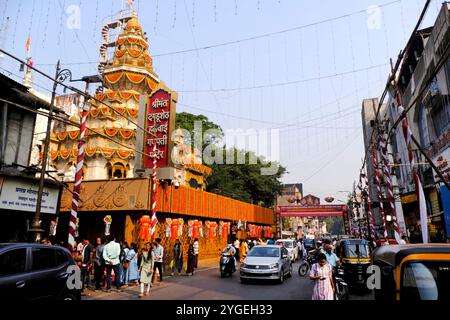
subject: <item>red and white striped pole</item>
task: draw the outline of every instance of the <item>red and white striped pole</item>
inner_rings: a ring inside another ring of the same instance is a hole
[[[386,225],[385,214],[383,202],[383,195],[381,191],[381,185],[379,175],[376,147],[374,142],[372,142],[373,160],[373,165],[375,172],[375,182],[377,190],[377,196],[379,204],[381,219],[382,217],[383,230],[384,234],[384,238],[387,239],[388,237]]]
[[[154,240],[155,236],[155,232],[157,223],[156,208],[156,195],[157,173],[157,156],[156,139],[154,139],[153,154],[152,181],[151,203],[152,215],[151,219],[150,232],[151,237],[152,241]]]
[[[386,141],[382,132],[380,132],[380,148],[382,160],[382,165],[383,171],[386,181],[387,199],[389,203],[391,211],[390,211],[393,219],[394,233],[397,243],[402,243],[401,234],[398,222],[395,205],[395,199],[393,191],[393,187],[392,182],[387,149],[387,145]]]
[[[402,122],[402,129],[407,148],[408,148],[408,156],[412,171],[417,199],[419,206],[421,225],[422,237],[423,243],[428,243],[428,230],[427,213],[426,202],[424,193],[421,181],[415,165],[415,161],[411,141],[411,131],[409,127],[407,118],[405,110],[402,105],[402,100],[399,87],[394,79],[394,85],[397,103],[397,107],[398,113],[401,118]]]
[[[81,113],[82,119],[81,117],[80,135],[78,149],[76,171],[73,193],[71,212],[69,227],[68,243],[69,249],[72,253],[75,251],[74,245],[77,226],[77,217],[80,195],[79,197],[81,183],[83,176],[83,165],[85,145],[86,127],[86,123],[87,119],[88,111],[83,110]]]
[[[369,219],[370,237],[372,241],[375,241],[375,224],[373,214],[371,201],[370,194],[369,182],[367,172],[366,173],[364,178],[365,184],[366,197],[367,205],[367,212]]]

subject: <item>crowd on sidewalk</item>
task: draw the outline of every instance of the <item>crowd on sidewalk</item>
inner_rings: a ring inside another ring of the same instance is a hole
[[[153,284],[158,280],[159,284],[163,283],[163,263],[165,251],[160,238],[155,239],[154,241],[146,243],[140,251],[135,243],[128,244],[126,241],[117,241],[113,235],[109,235],[105,239],[101,238],[97,238],[95,244],[91,244],[88,239],[84,239],[75,245],[74,259],[81,271],[82,291],[82,295],[86,295],[85,290],[111,292],[113,283],[115,292],[122,292],[125,287],[140,286],[139,298],[148,295]],[[170,264],[171,275],[174,276],[175,272],[180,276],[183,270],[183,249],[180,240],[177,239],[173,247],[173,255]],[[187,259],[186,274],[192,276],[198,267],[198,262],[199,248],[198,239],[194,239],[190,244],[187,254]],[[44,243],[51,244],[47,239]]]

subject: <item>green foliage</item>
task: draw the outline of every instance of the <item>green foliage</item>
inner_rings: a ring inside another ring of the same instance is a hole
[[[251,203],[267,207],[274,206],[275,194],[281,194],[282,188],[281,177],[286,172],[285,168],[278,164],[278,171],[273,175],[262,175],[260,169],[270,167],[271,162],[266,161],[261,157],[256,157],[255,153],[219,145],[223,137],[223,131],[220,126],[212,122],[206,117],[202,115],[194,115],[184,112],[177,115],[176,122],[176,127],[187,130],[191,134],[192,139],[185,139],[185,143],[191,144],[194,137],[194,121],[201,121],[204,137],[202,145],[202,150],[209,146],[211,156],[204,155],[203,162],[212,168],[212,174],[207,180],[207,191]],[[231,163],[227,163],[226,158],[227,153],[229,159],[231,155],[235,159]],[[238,164],[236,160],[241,158],[246,160]],[[213,158],[222,160],[218,163],[214,163]],[[215,130],[210,134],[205,131],[211,129]],[[257,159],[256,163],[248,159]]]

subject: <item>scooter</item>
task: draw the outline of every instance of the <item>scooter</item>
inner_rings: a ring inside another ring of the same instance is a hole
[[[349,292],[347,283],[344,280],[344,270],[342,267],[338,266],[337,265],[336,270],[336,271],[334,275],[335,293],[335,300],[348,300],[349,298]]]
[[[220,268],[221,278],[223,278],[227,276],[227,275],[232,276],[232,274],[236,271],[235,258],[234,256],[229,253],[225,252],[221,252],[220,263]]]

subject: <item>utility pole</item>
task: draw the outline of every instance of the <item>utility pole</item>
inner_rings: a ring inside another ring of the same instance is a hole
[[[40,242],[41,236],[44,231],[41,227],[41,223],[40,219],[42,204],[43,193],[45,178],[48,156],[50,140],[50,134],[53,114],[54,102],[56,94],[57,82],[55,81],[53,85],[51,100],[49,108],[49,113],[46,132],[46,137],[44,143],[44,147],[41,166],[39,185],[37,200],[36,205],[36,210],[34,218],[30,229],[29,229],[31,241],[34,242]],[[58,60],[56,67],[55,79],[57,81],[60,76],[60,61]]]

